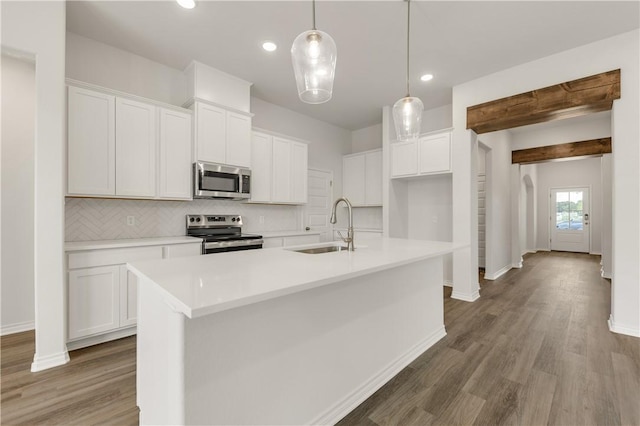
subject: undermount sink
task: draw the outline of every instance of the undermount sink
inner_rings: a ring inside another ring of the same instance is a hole
[[[342,246],[326,246],[322,247],[318,247],[302,249],[292,250],[291,251],[308,254],[319,254],[324,253],[344,251],[348,251],[348,247]]]

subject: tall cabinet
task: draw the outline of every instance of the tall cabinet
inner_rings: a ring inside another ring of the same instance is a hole
[[[375,150],[343,156],[343,195],[350,200],[353,206],[382,206],[382,149]]]

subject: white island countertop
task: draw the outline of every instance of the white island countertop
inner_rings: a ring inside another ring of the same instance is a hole
[[[220,253],[198,256],[161,260],[141,261],[128,264],[128,268],[141,278],[150,280],[158,286],[166,301],[175,311],[180,312],[189,318],[195,318],[291,294],[407,264],[447,254],[469,245],[444,242],[382,238],[357,248],[354,252],[332,252],[320,254],[309,254],[294,252],[292,247]],[[333,243],[325,243],[297,247],[315,247],[329,245]]]

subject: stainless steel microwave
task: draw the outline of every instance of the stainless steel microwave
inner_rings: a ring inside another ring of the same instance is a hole
[[[250,170],[226,165],[202,162],[196,162],[193,167],[194,171],[194,198],[210,198],[240,200],[248,199],[250,196],[250,188],[251,174]]]

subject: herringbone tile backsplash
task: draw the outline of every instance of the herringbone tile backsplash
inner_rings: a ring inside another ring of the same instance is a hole
[[[242,231],[253,232],[262,232],[292,230],[300,229],[302,208],[297,206],[261,205],[224,200],[196,200],[187,202],[175,201],[131,200],[67,198],[65,205],[65,241],[109,240],[114,239],[177,236],[185,235],[185,215],[190,214],[243,214],[244,227]],[[135,216],[135,225],[131,226],[127,225],[127,216]],[[264,224],[259,223],[259,216],[264,216]]]

